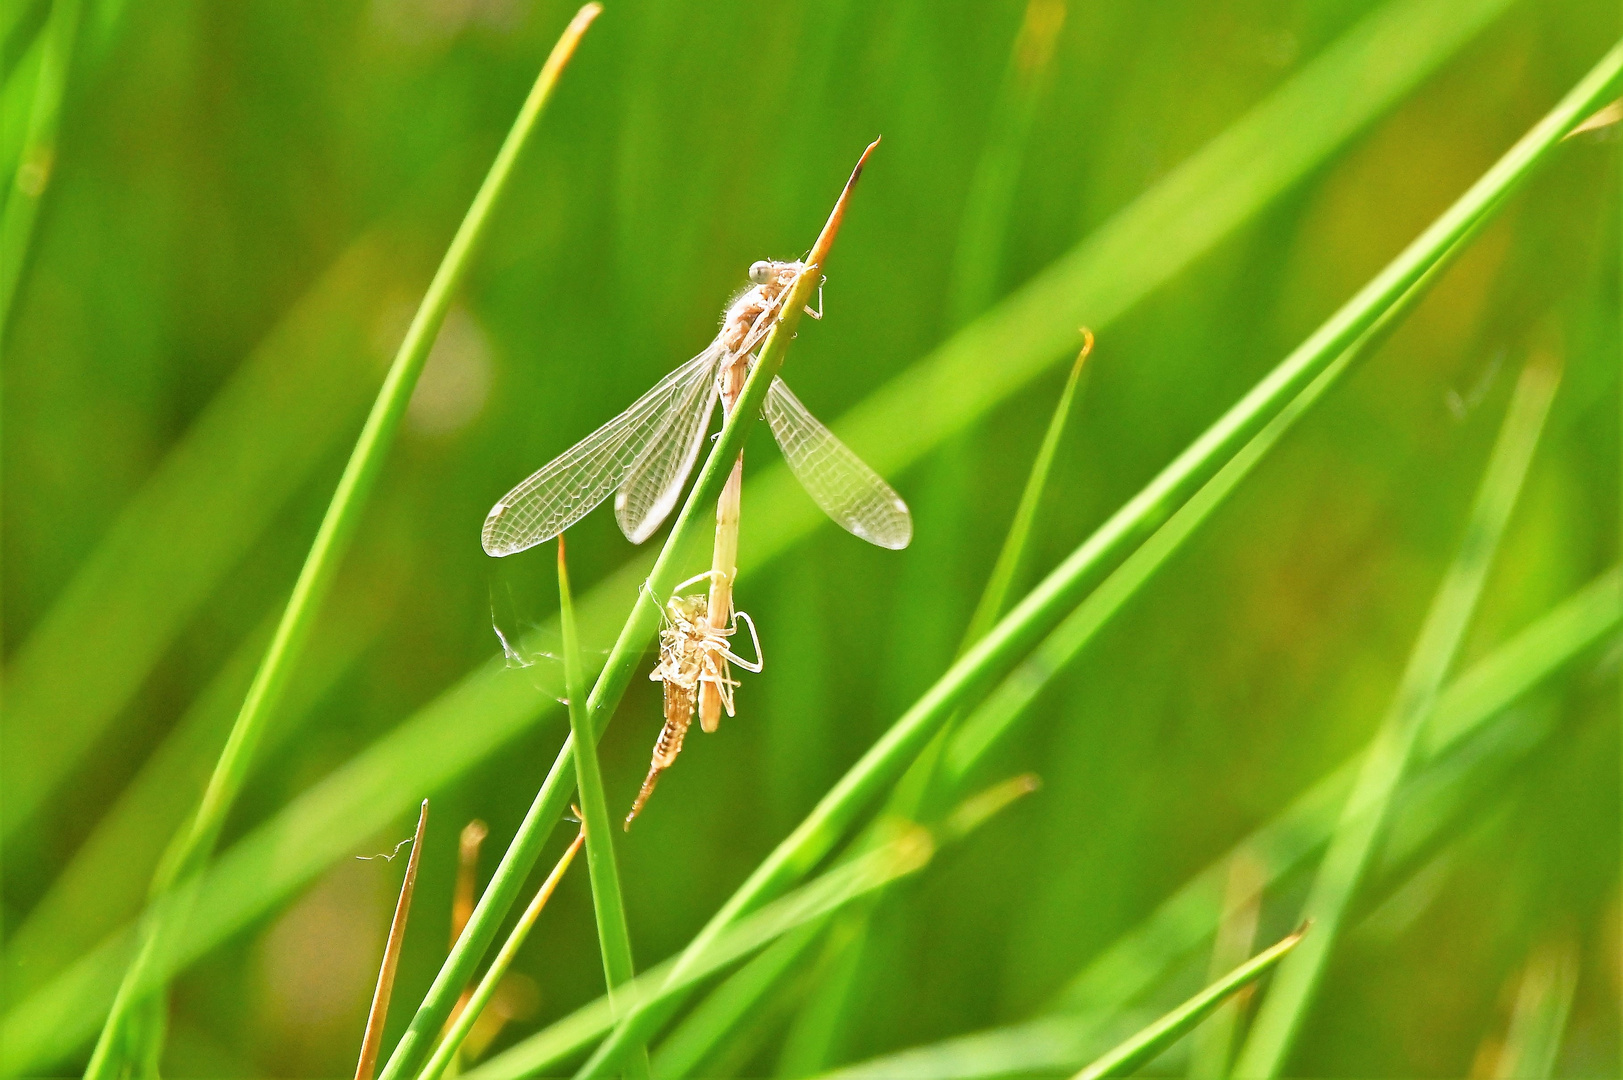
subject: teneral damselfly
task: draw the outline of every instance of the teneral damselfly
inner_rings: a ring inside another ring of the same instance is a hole
[[[801,262],[760,261],[749,267],[750,288],[728,307],[719,333],[706,349],[665,377],[623,412],[512,489],[491,510],[481,531],[484,550],[492,556],[512,555],[555,537],[613,494],[617,523],[634,544],[646,540],[670,514],[700,452],[718,397],[730,411],[753,361],[753,352],[778,320],[782,303],[805,268]],[[899,549],[908,545],[913,528],[908,508],[895,491],[810,413],[779,378],[773,379],[762,411],[795,477],[827,515],[852,534],[884,548]]]

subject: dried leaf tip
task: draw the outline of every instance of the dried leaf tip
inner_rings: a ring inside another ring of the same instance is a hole
[[[853,191],[873,150],[880,144],[881,138],[876,138],[864,151],[842,191],[826,223],[805,260],[806,267],[820,271],[830,250],[841,225]],[[815,280],[815,275],[807,274],[808,279]]]
[[[355,1073],[356,1080],[371,1080],[375,1070],[413,894],[422,850],[429,800],[423,799],[411,851],[391,925],[369,1014]]]

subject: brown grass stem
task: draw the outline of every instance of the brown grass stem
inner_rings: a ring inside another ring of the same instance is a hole
[[[355,1080],[373,1080],[413,896],[422,851],[428,811],[428,799],[423,799],[400,892],[394,912],[369,1012],[355,1074]]]

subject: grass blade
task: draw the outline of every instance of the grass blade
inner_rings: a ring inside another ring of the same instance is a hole
[[[1238,966],[1254,947],[1261,907],[1263,867],[1256,860],[1244,852],[1230,862],[1223,915],[1218,924],[1209,967],[1209,980],[1215,983],[1225,970]],[[1240,1023],[1244,996],[1222,1004],[1198,1031],[1191,1047],[1190,1080],[1223,1080],[1228,1074],[1235,1035]]]
[[[1508,0],[1474,0],[1444,7],[1413,0],[1395,0],[1380,9],[1037,278],[847,414],[837,432],[883,472],[904,467],[1026,384],[1070,346],[1078,321],[1102,329],[1255,216],[1278,195],[1303,179],[1443,63],[1505,9]],[[530,685],[493,664],[469,677],[309,791],[245,840],[213,875],[196,928],[178,944],[172,964],[184,963],[277,904],[354,843],[410,804],[411,792],[433,791],[473,767],[544,714],[551,704]],[[61,1059],[90,1029],[110,994],[126,941],[115,937],[9,1015],[5,1030],[6,1068],[24,1072]],[[753,573],[823,523],[818,511],[806,503],[786,469],[778,465],[751,482],[745,496],[768,527],[744,554],[741,572]],[[581,613],[588,640],[605,642],[646,575],[651,561],[641,558],[583,601]],[[168,534],[168,525],[129,530],[130,543],[105,559],[109,568],[147,551],[138,537]],[[927,387],[954,387],[953,397],[920,394]],[[73,680],[45,680],[40,685],[69,686]]]
[[[793,945],[791,931],[814,929],[843,906],[916,871],[932,858],[939,845],[963,838],[965,831],[931,830],[913,824],[893,822],[883,841],[870,851],[837,866],[805,886],[750,915],[713,942],[703,954],[689,960],[686,953],[666,961],[637,978],[637,1000],[653,1008],[634,1017],[644,1023],[709,974],[772,941],[783,938],[782,945]],[[519,1044],[469,1075],[480,1080],[507,1080],[555,1068],[616,1028],[603,999],[586,1007]],[[985,823],[990,816],[1033,788],[1026,776],[1001,783],[966,802],[957,818],[961,828],[971,829]],[[616,1045],[603,1044],[586,1068],[611,1067],[618,1055],[647,1032],[637,1030]]]
[[[587,718],[585,680],[566,563],[564,538],[558,537],[558,573],[563,652],[574,763],[578,786],[596,922],[609,1000],[616,1015],[624,1015],[628,1006],[618,990],[636,976],[613,845],[613,836],[596,749],[596,741]],[[648,1077],[646,1052],[629,1055],[628,1077]],[[424,1075],[421,1080],[432,1080],[432,1076]]]
[[[1277,964],[1300,943],[1309,928],[1305,926],[1239,967],[1145,1029],[1078,1072],[1074,1080],[1094,1080],[1113,1075],[1126,1075],[1146,1064],[1190,1030],[1234,993],[1255,981]]]
[[[796,1076],[819,1072],[831,1055],[871,926],[872,906],[883,898],[876,893],[867,907],[856,907],[841,914],[843,924],[834,932],[819,966],[827,973],[811,1000],[798,1013],[779,1062],[779,1075]],[[1010,587],[1021,564],[1047,481],[1093,342],[1092,332],[1083,328],[1084,343],[1072,367],[1031,468],[1009,530],[960,645],[959,655],[992,628],[1005,605]],[[937,785],[941,754],[956,725],[949,722],[931,741],[898,784],[882,816],[916,819]],[[690,1025],[708,1022],[707,1013],[697,1012],[683,1030],[672,1034],[695,1048],[705,1039],[718,1042],[726,1032],[712,1026],[704,1037]],[[875,839],[865,836],[851,846],[857,852],[869,849]],[[764,993],[769,985],[752,974],[743,977]],[[1041,1],[1028,10],[1028,24]],[[837,952],[847,954],[836,962],[831,954]]]
[[[480,1015],[489,1003],[543,909],[570,866],[586,837],[584,826],[549,874],[493,959],[491,964],[458,1012],[438,1047],[419,1075],[418,1080],[438,1080],[452,1062]]]
[[[1483,478],[1460,551],[1438,591],[1410,658],[1393,704],[1365,760],[1307,900],[1304,914],[1320,927],[1312,942],[1281,969],[1279,980],[1261,1008],[1233,1072],[1240,1077],[1278,1076],[1308,1008],[1354,894],[1358,891],[1429,712],[1436,701],[1482,591],[1486,575],[1518,497],[1555,393],[1558,374],[1542,364],[1532,363],[1524,370]]]
[[[372,1080],[374,1075],[413,896],[423,846],[429,800],[423,799],[410,853],[395,910],[392,918],[378,977],[369,1011],[354,1080]]]
[[[1092,350],[1094,342],[1092,331],[1083,328],[1084,343],[1075,360],[1033,463],[1008,533],[965,634],[965,647],[983,637],[995,624],[1007,601],[1009,591],[1023,558],[1057,450],[1077,394],[1085,363]]]
[[[1015,201],[1015,188],[1058,37],[1066,18],[1065,0],[1029,0],[1011,51],[990,127],[992,133],[976,164],[964,212],[947,293],[947,310],[950,323],[955,329],[977,316],[994,300],[1010,219]]]
[[[1055,675],[1067,668],[1093,639],[1180,549],[1273,449],[1279,441],[1350,368],[1378,348],[1425,295],[1470,236],[1462,239],[1386,309],[1382,316],[1297,395],[1081,603],[1021,664],[1011,671],[958,728],[944,754],[944,774],[950,782],[960,782],[1002,736],[1027,713],[1028,708]]]
[[[862,858],[833,869],[740,922],[681,970],[676,969],[680,956],[665,961],[643,973],[630,985],[627,996],[659,1007],[727,965],[899,877],[917,872],[932,859],[936,845],[925,828],[914,826]],[[579,1054],[616,1027],[606,998],[600,998],[466,1074],[467,1080],[511,1080],[551,1069]]]
[[[1186,963],[1191,953],[1210,940],[1228,905],[1253,901],[1302,864],[1327,842],[1360,763],[1356,755],[1174,893],[1146,919],[1085,966],[1050,1006],[1055,1015],[888,1055],[842,1069],[836,1074],[848,1080],[911,1077],[975,1079],[1018,1071],[1059,1072],[1069,1070],[1114,1041],[1108,1033],[1133,1017],[1132,1004]],[[1434,706],[1421,747],[1424,768],[1406,785],[1383,863],[1400,866],[1412,861],[1412,852],[1434,842],[1441,823],[1460,816],[1443,812],[1422,794],[1448,772],[1468,774],[1453,787],[1477,792],[1489,785],[1470,749],[1478,741],[1516,727],[1521,714],[1505,711],[1522,696],[1623,624],[1623,572],[1615,568],[1594,581],[1457,678]],[[1231,888],[1230,866],[1244,858],[1261,871],[1250,896]]]
[[[590,2],[576,17],[550,55],[450,245],[407,332],[343,472],[274,635],[252,683],[193,820],[180,835],[174,855],[153,882],[158,897],[200,869],[212,853],[216,837],[239,790],[266,722],[281,698],[359,520],[435,338],[512,173],[515,164],[576,45],[601,8]],[[151,918],[142,932],[143,940],[113,1002],[86,1074],[88,1080],[106,1080],[120,1073],[125,1056],[149,1057],[140,1047],[126,1046],[125,1015],[150,992],[146,967],[169,928]]]
[[[56,138],[69,69],[75,50],[83,0],[53,0],[51,12],[42,33],[42,49],[27,127],[16,170],[0,211],[0,343],[4,340],[11,308],[24,267],[40,204],[55,164]]]

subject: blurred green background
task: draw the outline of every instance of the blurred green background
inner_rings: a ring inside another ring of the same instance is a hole
[[[5,1006],[23,1004],[135,915],[161,849],[198,794],[385,366],[444,246],[571,6],[537,0],[87,1],[77,28],[54,161],[3,338],[4,868]],[[492,621],[513,637],[552,617],[557,599],[548,548],[494,564],[477,546],[479,522],[499,495],[704,345],[750,261],[802,254],[863,144],[883,134],[829,269],[825,322],[804,325],[785,374],[807,405],[831,423],[1147,192],[1381,5],[1347,1],[693,4],[611,0],[568,71],[435,351],[352,553],[221,847],[230,848],[500,652]],[[1564,364],[1562,391],[1461,661],[1478,658],[1614,562],[1618,531],[1618,144],[1614,129],[1576,138],[1476,243],[1391,342],[1325,401],[1001,744],[983,781],[1035,770],[1045,785],[882,905],[829,1065],[1034,1016],[1083,964],[1244,835],[1364,745],[1381,717],[1460,528],[1518,370],[1536,355]],[[1447,50],[1437,71],[1101,332],[1085,393],[1062,446],[1020,588],[1046,572],[1432,219],[1591,66],[1619,32],[1615,3],[1516,0]],[[743,579],[737,602],[759,622],[767,661],[717,735],[696,735],[620,851],[638,962],[669,956],[951,659],[1001,540],[1066,367],[1059,352],[1045,371],[890,479],[914,508],[916,542],[901,554],[871,548],[825,524]],[[1614,1075],[1619,1058],[1618,649],[1604,645],[1517,705],[1548,720],[1548,736],[1485,779],[1422,857],[1372,881],[1334,959],[1290,1072],[1306,1076],[1463,1076],[1492,1058],[1529,957],[1555,942],[1577,957],[1578,982],[1557,1076]],[[475,816],[489,822],[488,875],[567,730],[560,710],[537,709],[426,789],[404,775],[394,801],[315,876],[294,877],[176,980],[166,1071],[177,1076],[330,1076],[350,1073],[401,864],[353,861],[409,835],[416,798],[431,796],[430,832],[390,1030],[399,1031],[445,954],[458,829]],[[575,872],[523,951],[503,1046],[602,992],[586,874]],[[11,176],[52,2],[11,0],[3,16],[5,169]],[[630,804],[658,727],[657,687],[638,679],[602,746],[611,803]],[[570,533],[572,575],[581,594],[635,556],[603,510]],[[777,996],[722,1069],[769,1075],[809,984]],[[1268,895],[1263,936],[1291,927],[1306,876]],[[540,639],[534,667],[510,674],[541,700],[551,662]],[[1174,1002],[1201,980],[1201,956],[1152,1003]],[[774,529],[745,502],[743,548]],[[52,1066],[83,1064],[81,1037]],[[852,440],[877,465],[886,447]],[[751,463],[778,455],[758,436]]]

